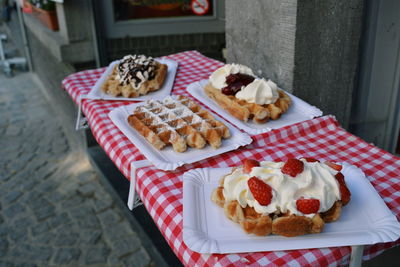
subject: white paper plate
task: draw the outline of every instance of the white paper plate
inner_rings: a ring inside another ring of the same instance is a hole
[[[183,176],[183,240],[190,249],[202,253],[232,253],[266,251],[273,251],[357,245],[362,245],[396,241],[400,235],[400,225],[396,218],[391,212],[360,169],[354,166],[344,164],[342,172],[346,178],[346,182],[352,194],[350,203],[342,208],[342,214],[338,221],[326,224],[322,233],[305,235],[296,237],[286,237],[275,235],[260,237],[246,234],[239,225],[229,220],[224,214],[223,209],[211,201],[211,193],[218,185],[221,176],[229,172],[231,168],[209,168],[197,169],[186,172]]]
[[[172,60],[164,58],[160,58],[162,59],[157,59],[157,61],[168,66],[168,72],[165,80],[162,87],[159,90],[151,92],[145,95],[135,98],[117,97],[104,93],[101,89],[101,85],[104,83],[108,76],[112,71],[115,65],[119,63],[119,60],[111,62],[109,66],[108,66],[106,70],[97,81],[89,93],[86,98],[92,99],[115,100],[139,101],[143,101],[151,99],[160,99],[165,96],[169,95],[172,89],[177,69],[178,63]]]
[[[187,91],[197,99],[234,125],[250,134],[258,134],[266,132],[303,121],[311,119],[315,117],[322,116],[322,111],[287,92],[286,93],[292,98],[292,103],[287,112],[286,112],[277,120],[271,120],[263,124],[257,124],[251,121],[244,122],[234,117],[228,112],[220,107],[219,104],[207,96],[204,91],[204,87],[208,82],[208,80],[200,80],[202,81],[194,82],[187,87]]]
[[[253,141],[250,136],[240,131],[219,117],[214,115],[216,119],[224,123],[229,129],[231,134],[230,138],[222,140],[222,145],[217,150],[208,145],[202,149],[196,149],[188,147],[188,150],[182,153],[175,152],[172,148],[172,146],[168,146],[161,150],[155,148],[141,135],[135,129],[131,127],[127,121],[128,116],[131,114],[135,107],[144,104],[140,103],[135,103],[130,105],[118,107],[110,112],[109,116],[113,122],[124,134],[140,151],[144,156],[158,168],[162,170],[173,170],[182,165],[195,162],[224,153],[245,145],[249,144]]]

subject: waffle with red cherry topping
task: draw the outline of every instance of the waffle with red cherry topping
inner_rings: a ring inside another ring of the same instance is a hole
[[[236,98],[234,95],[225,95],[222,91],[217,89],[210,84],[212,83],[208,83],[204,89],[207,96],[217,102],[221,107],[229,112],[233,116],[240,120],[247,122],[250,118],[256,123],[264,123],[270,120],[275,120],[280,118],[282,114],[286,112],[289,108],[291,101],[290,97],[282,90],[278,89],[279,97],[274,104],[266,104],[262,105],[254,103],[248,103],[247,101]]]
[[[165,146],[172,145],[175,152],[183,152],[187,150],[187,145],[193,148],[202,149],[208,143],[211,147],[216,148],[220,147],[223,139],[230,137],[230,132],[227,126],[213,117],[209,112],[203,109],[193,101],[179,95],[177,98],[168,97],[161,101],[155,100],[149,100],[143,105],[136,107],[132,114],[128,118],[128,123],[135,129],[149,142],[157,149],[162,150]]]
[[[325,212],[318,213],[315,208],[316,200],[306,200],[301,198],[296,201],[297,209],[306,214],[311,216],[301,216],[292,214],[288,211],[284,213],[277,211],[270,214],[262,214],[257,212],[253,207],[240,205],[237,200],[230,201],[226,201],[224,195],[224,181],[227,176],[234,172],[238,168],[233,168],[232,172],[226,175],[221,178],[219,187],[214,190],[211,196],[212,201],[224,209],[224,212],[227,218],[239,224],[246,233],[261,236],[275,234],[290,237],[321,232],[324,228],[324,224],[338,220],[340,216],[342,207],[348,203],[351,195],[344,180],[344,177],[340,171],[342,166],[329,162],[323,163],[337,171],[335,177],[340,190],[341,198],[333,203],[333,205]],[[248,185],[254,198],[262,205],[268,205],[273,197],[272,191],[266,183],[256,177],[251,177],[248,181]],[[301,170],[295,161],[297,159],[287,160],[281,171],[289,174],[287,175],[297,175]],[[244,173],[250,173],[252,168],[260,166],[258,161],[246,159],[242,168]],[[307,161],[314,161],[314,159],[306,158]]]

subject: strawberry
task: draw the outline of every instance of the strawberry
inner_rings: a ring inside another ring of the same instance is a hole
[[[319,162],[319,160],[309,157],[305,157],[302,159],[304,159],[308,162]]]
[[[325,164],[337,171],[341,171],[342,170],[342,166],[338,164],[336,164],[328,161],[326,162],[325,163]]]
[[[308,199],[301,198],[296,201],[296,206],[299,211],[305,214],[308,214],[317,213],[319,209],[320,205],[320,201],[317,199],[312,199],[314,198]]]
[[[246,159],[244,160],[243,169],[244,173],[250,173],[253,167],[259,167],[260,165],[261,164],[257,161],[252,159]]]
[[[261,205],[265,206],[270,204],[271,203],[272,195],[272,190],[270,186],[261,180],[256,177],[252,176],[248,181],[248,186],[253,196],[259,203]]]
[[[347,186],[345,182],[343,174],[340,172],[338,172],[335,176],[335,177],[339,184],[339,189],[340,191],[342,204],[345,205],[350,201],[351,195],[350,191]]]
[[[304,164],[303,162],[299,160],[294,158],[289,158],[281,169],[282,173],[295,177],[304,170]]]

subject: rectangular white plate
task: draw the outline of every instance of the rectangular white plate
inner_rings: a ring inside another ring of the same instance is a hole
[[[247,122],[242,121],[234,117],[228,112],[220,107],[219,104],[207,96],[204,91],[204,87],[208,82],[208,80],[200,80],[202,81],[194,82],[187,87],[187,91],[197,99],[234,125],[250,134],[258,134],[266,132],[303,121],[311,119],[315,117],[322,116],[322,111],[287,92],[286,93],[292,98],[292,103],[287,112],[286,112],[277,120],[271,120],[266,123],[261,124],[257,124],[250,120]]]
[[[221,176],[230,172],[230,168],[209,168],[197,169],[186,172],[183,176],[183,240],[190,249],[202,253],[232,253],[266,251],[273,251],[357,245],[363,245],[394,241],[400,237],[400,225],[396,218],[387,207],[379,195],[367,179],[362,171],[354,166],[344,164],[342,172],[346,178],[346,182],[352,194],[350,203],[342,208],[342,214],[338,221],[326,224],[322,233],[305,235],[296,237],[286,237],[275,235],[261,237],[246,234],[239,225],[229,220],[224,214],[224,210],[211,201],[211,193],[218,186]]]
[[[151,92],[145,95],[136,98],[116,97],[105,93],[101,90],[101,86],[106,80],[109,75],[112,71],[115,65],[119,63],[119,60],[111,62],[109,66],[108,66],[106,70],[97,81],[89,93],[86,98],[92,99],[115,100],[139,101],[143,101],[151,99],[160,99],[165,96],[169,95],[172,89],[177,69],[178,63],[172,60],[164,58],[160,58],[162,59],[155,59],[162,64],[166,64],[168,66],[168,70],[167,75],[162,87],[159,90]]]
[[[224,123],[229,129],[231,134],[230,138],[222,140],[222,145],[217,150],[208,145],[202,149],[196,149],[188,147],[187,151],[180,153],[174,151],[170,145],[161,150],[155,148],[139,133],[135,129],[131,127],[127,121],[128,116],[130,115],[137,106],[143,105],[143,103],[135,103],[130,105],[118,107],[110,112],[109,116],[113,122],[124,134],[141,152],[144,156],[158,168],[162,170],[173,170],[182,165],[195,162],[224,153],[245,145],[249,144],[253,141],[250,136],[240,131],[219,117],[214,115],[216,119]]]

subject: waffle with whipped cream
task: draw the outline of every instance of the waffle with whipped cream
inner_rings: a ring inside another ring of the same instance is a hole
[[[111,74],[107,77],[106,81],[102,84],[102,91],[113,96],[122,96],[128,98],[132,98],[144,95],[150,92],[155,91],[161,88],[167,75],[168,69],[167,65],[158,62],[151,57],[147,57],[143,55],[127,55],[117,64],[114,67]]]
[[[312,158],[305,158],[301,159],[290,159],[285,162],[272,162],[266,161],[262,162],[246,159],[242,168],[233,168],[232,172],[221,178],[220,185],[213,192],[211,197],[212,201],[224,209],[225,216],[240,225],[246,233],[262,236],[273,234],[281,235],[289,237],[322,232],[325,223],[336,221],[340,217],[342,206],[346,205],[350,200],[351,195],[341,172],[342,166],[329,162],[322,163]]]
[[[217,120],[207,111],[203,109],[193,101],[181,96],[175,98],[167,97],[161,101],[157,100],[148,100],[145,104],[138,106],[128,118],[128,123],[135,129],[149,142],[157,149],[162,150],[165,146],[172,145],[175,152],[183,152],[187,150],[187,146],[194,148],[200,149],[204,148],[207,143],[214,148],[221,147],[222,139],[230,137],[230,132],[227,126]]]
[[[205,93],[233,116],[245,122],[251,119],[256,123],[265,123],[270,119],[274,120],[279,119],[281,115],[287,111],[291,103],[290,97],[282,90],[278,89],[276,84],[270,80],[260,79],[256,78],[251,69],[245,66],[237,64],[228,64],[213,72],[210,77],[209,82],[205,87]]]

